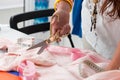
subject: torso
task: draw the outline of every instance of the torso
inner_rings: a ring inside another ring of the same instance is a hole
[[[90,3],[89,0],[83,0],[82,8],[83,6],[82,13],[82,24],[83,34],[85,35],[86,39],[90,44],[96,51],[97,52],[104,57],[109,58],[111,58],[116,48],[117,44],[120,40],[120,19],[113,20],[113,19],[108,16],[105,15],[107,14],[102,15],[98,12],[100,12],[101,5],[102,7],[103,2],[100,2],[105,0],[101,0],[98,2],[97,9],[98,13],[97,16],[97,20],[96,27],[95,31],[90,32],[92,31],[90,31],[91,23],[91,16],[90,12],[93,8],[93,4],[94,5],[92,1],[93,0],[90,0]],[[95,34],[96,32],[97,36]],[[92,7],[91,9],[89,8]]]

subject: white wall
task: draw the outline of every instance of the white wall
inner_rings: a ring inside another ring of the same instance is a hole
[[[21,7],[17,7],[19,8],[14,8],[4,9],[0,10],[0,24],[9,24],[9,20],[11,16],[18,13],[23,12],[23,8]]]
[[[11,16],[16,14],[24,12],[23,11],[23,0],[0,0],[0,24],[9,24],[9,20]],[[31,11],[34,10],[34,3],[33,5],[34,1],[35,0],[25,0],[26,3],[25,6],[26,4],[25,9],[26,13],[27,11]],[[56,0],[50,0],[49,7],[52,8],[53,8],[53,2]]]
[[[53,8],[54,2],[56,0],[48,0],[50,1],[49,4],[49,8]]]
[[[12,15],[17,14],[21,12],[23,12],[23,0],[0,0],[0,24],[9,24],[9,20]]]
[[[7,9],[11,8],[22,7],[23,5],[23,0],[0,0],[0,9]]]

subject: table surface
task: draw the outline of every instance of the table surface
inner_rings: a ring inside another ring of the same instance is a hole
[[[14,42],[16,42],[18,38],[22,38],[23,37],[27,38],[28,37],[32,37],[28,35],[13,29],[12,29],[8,26],[0,26],[1,30],[0,28],[0,38],[5,38],[10,40]]]

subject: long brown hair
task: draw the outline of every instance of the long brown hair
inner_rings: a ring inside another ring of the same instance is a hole
[[[101,8],[101,13],[103,14],[106,10],[108,7],[113,6],[112,10],[107,13],[110,17],[119,18],[120,20],[120,0],[105,0],[105,1]]]

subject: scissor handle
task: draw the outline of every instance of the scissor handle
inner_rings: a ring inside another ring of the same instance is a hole
[[[52,35],[52,27],[50,23],[50,36],[46,41],[46,43],[50,43],[56,41],[62,37],[66,37],[68,35],[70,34],[67,34],[60,36],[60,30],[57,30],[57,31],[55,35]],[[59,22],[59,16],[60,15],[56,14],[54,15],[53,15],[52,19],[55,17],[57,17],[57,21]]]
[[[46,43],[50,43],[56,41],[60,38],[59,33],[59,31],[57,31],[55,35],[49,37],[46,41]]]
[[[62,38],[67,36],[68,35],[70,34],[66,34],[62,36],[60,36],[60,30],[58,30],[55,35],[49,37],[46,41],[46,43],[50,43],[56,41],[62,37]]]

